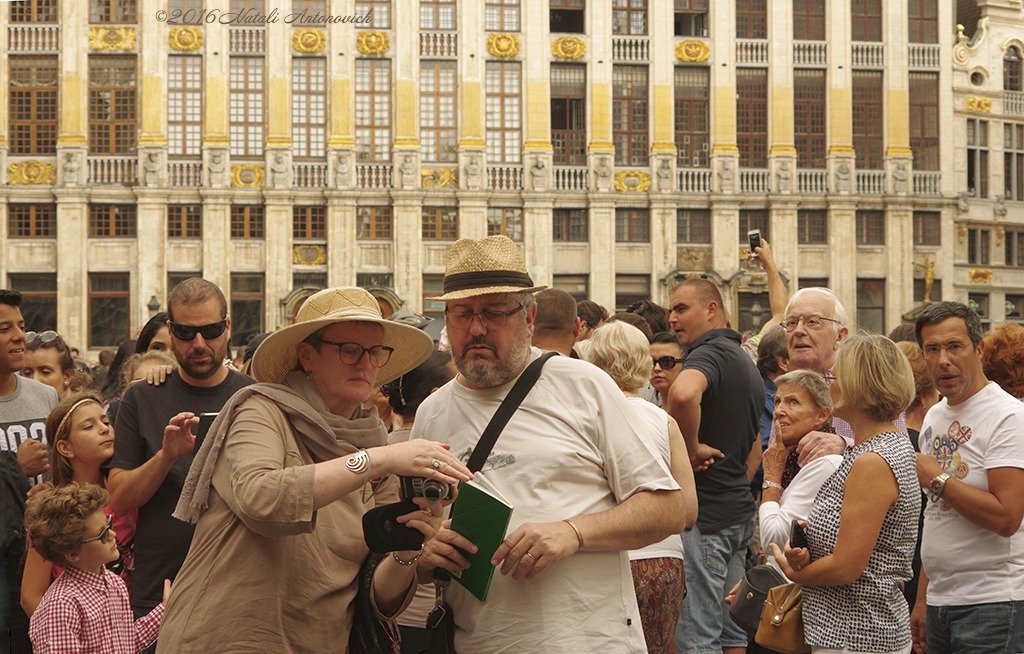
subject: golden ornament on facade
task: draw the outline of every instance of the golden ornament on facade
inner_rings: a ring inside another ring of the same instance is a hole
[[[327,259],[327,251],[325,246],[314,244],[302,244],[293,246],[293,264],[304,265],[321,265],[326,263]]]
[[[511,57],[518,54],[520,47],[517,35],[506,33],[497,33],[492,35],[488,38],[487,47],[488,51],[491,55],[499,57]]]
[[[293,34],[292,43],[293,47],[297,52],[308,53],[314,53],[322,51],[326,45],[326,36],[323,30],[306,29],[297,31]]]
[[[232,186],[237,187],[258,187],[262,186],[264,178],[264,166],[260,165],[245,164],[243,165],[231,165],[231,174]]]
[[[641,192],[649,190],[651,183],[651,179],[648,173],[640,171],[620,171],[615,173],[615,189],[618,191],[632,191]]]
[[[185,27],[175,27],[171,29],[169,36],[169,44],[172,49],[180,51],[193,51],[199,49],[203,43],[203,38],[202,31],[195,27],[187,26]]]
[[[552,52],[555,57],[571,59],[577,59],[583,57],[586,53],[586,46],[584,41],[575,37],[561,37],[554,40],[552,44]]]
[[[689,40],[678,43],[675,50],[677,59],[686,62],[700,62],[705,61],[709,58],[710,52],[708,44],[704,42],[700,41]]]
[[[976,269],[969,269],[969,281],[973,283],[981,283],[992,284],[992,270]]]
[[[127,50],[135,47],[135,29],[131,27],[94,27],[90,29],[90,48],[104,50]]]
[[[423,188],[437,187],[438,188],[457,188],[458,182],[458,170],[455,166],[450,168],[424,169],[421,170],[421,184]]]
[[[989,112],[991,107],[991,100],[987,98],[967,97],[967,106],[968,110],[983,112]]]
[[[677,255],[677,265],[680,270],[708,270],[712,260],[713,252],[711,248],[679,248]]]
[[[963,244],[965,238],[968,232],[968,228],[966,226],[962,225],[958,227],[958,243]]]
[[[56,168],[55,164],[42,162],[33,160],[14,163],[8,169],[8,184],[56,184]]]
[[[389,39],[386,33],[379,31],[365,31],[359,33],[357,37],[357,49],[363,54],[384,54],[390,49]]]

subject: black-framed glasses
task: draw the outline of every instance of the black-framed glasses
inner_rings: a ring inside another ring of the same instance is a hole
[[[347,365],[356,365],[362,358],[365,352],[368,354],[370,363],[375,367],[380,367],[386,364],[389,360],[393,352],[394,348],[387,346],[379,345],[369,348],[365,348],[358,343],[348,342],[336,342],[320,339],[319,342],[326,344],[333,345],[338,348],[338,355],[341,362]]]
[[[42,344],[47,344],[58,340],[60,337],[58,333],[52,330],[48,330],[40,333],[33,331],[26,332],[25,337],[26,344],[33,344],[37,338]]]
[[[485,310],[478,313],[472,311],[459,309],[453,310],[445,309],[445,313],[448,325],[453,328],[458,329],[466,329],[470,328],[475,317],[479,317],[483,326],[487,329],[499,329],[504,327],[507,323],[508,317],[521,311],[525,308],[520,304],[517,308],[510,311],[501,311]]]
[[[106,525],[97,536],[87,539],[83,539],[80,543],[84,545],[91,542],[99,541],[103,543],[108,543],[110,538],[112,535],[112,525],[113,515],[106,515]]]
[[[227,327],[227,317],[220,321],[200,326],[187,325],[168,321],[169,332],[177,339],[185,341],[192,341],[198,333],[206,340],[212,340],[221,336],[225,331]]]
[[[783,324],[785,331],[790,332],[794,331],[802,320],[806,329],[811,330],[818,330],[824,327],[823,321],[833,322],[840,325],[839,321],[821,316],[813,315],[801,317],[791,317],[784,320]]]
[[[674,368],[676,364],[680,364],[684,362],[684,359],[681,359],[670,356],[665,356],[658,358],[652,358],[652,361],[655,366],[659,366],[664,370],[670,370]]]

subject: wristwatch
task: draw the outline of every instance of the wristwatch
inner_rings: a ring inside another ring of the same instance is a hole
[[[781,485],[775,482],[765,480],[762,484],[762,490],[766,490],[773,487],[777,489],[781,492],[784,489]]]
[[[937,502],[943,493],[945,488],[946,481],[952,477],[948,472],[944,472],[931,480],[930,485],[930,497],[933,502]]]

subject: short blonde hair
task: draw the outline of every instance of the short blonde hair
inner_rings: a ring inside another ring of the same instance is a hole
[[[653,367],[648,340],[638,328],[621,321],[613,321],[606,323],[594,331],[587,349],[584,358],[609,374],[622,391],[634,392],[649,381]]]
[[[838,350],[834,370],[841,392],[837,408],[847,405],[855,406],[873,420],[880,422],[895,420],[911,403],[916,395],[913,371],[907,357],[891,340],[879,334],[861,333],[844,341]]]

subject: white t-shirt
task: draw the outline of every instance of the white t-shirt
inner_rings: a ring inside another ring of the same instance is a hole
[[[514,507],[509,534],[525,522],[547,523],[610,509],[640,490],[678,490],[666,467],[653,455],[634,426],[636,413],[608,375],[591,364],[559,355],[547,361],[538,381],[496,441],[482,471]],[[647,651],[626,551],[580,552],[547,568],[537,579],[515,581],[496,570],[486,602],[480,602],[455,582],[449,586],[448,596],[456,621],[455,650],[475,654],[537,652],[576,652],[622,654],[643,654]],[[473,390],[460,385],[456,378],[426,399],[418,411],[412,437],[424,437],[450,444],[452,453],[465,461],[513,382],[491,389]],[[541,354],[533,347],[532,360]]]
[[[929,499],[925,512],[921,553],[924,569],[928,576],[927,603],[931,606],[951,606],[1024,600],[1024,532],[1020,529],[1009,539],[976,525],[962,516],[945,500],[934,502]],[[942,467],[960,482],[988,491],[988,469],[1004,467],[1024,468],[1024,404],[1004,391],[994,382],[989,382],[986,387],[963,403],[950,407],[945,399],[931,408],[923,421],[919,442],[922,453],[935,456]]]
[[[637,412],[635,425],[640,435],[647,443],[648,448],[654,452],[669,470],[671,467],[671,446],[669,437],[668,416],[665,411],[641,397],[626,397]],[[683,558],[683,546],[681,536],[675,533],[660,542],[652,544],[638,550],[630,550],[629,555],[630,561],[658,558]]]

